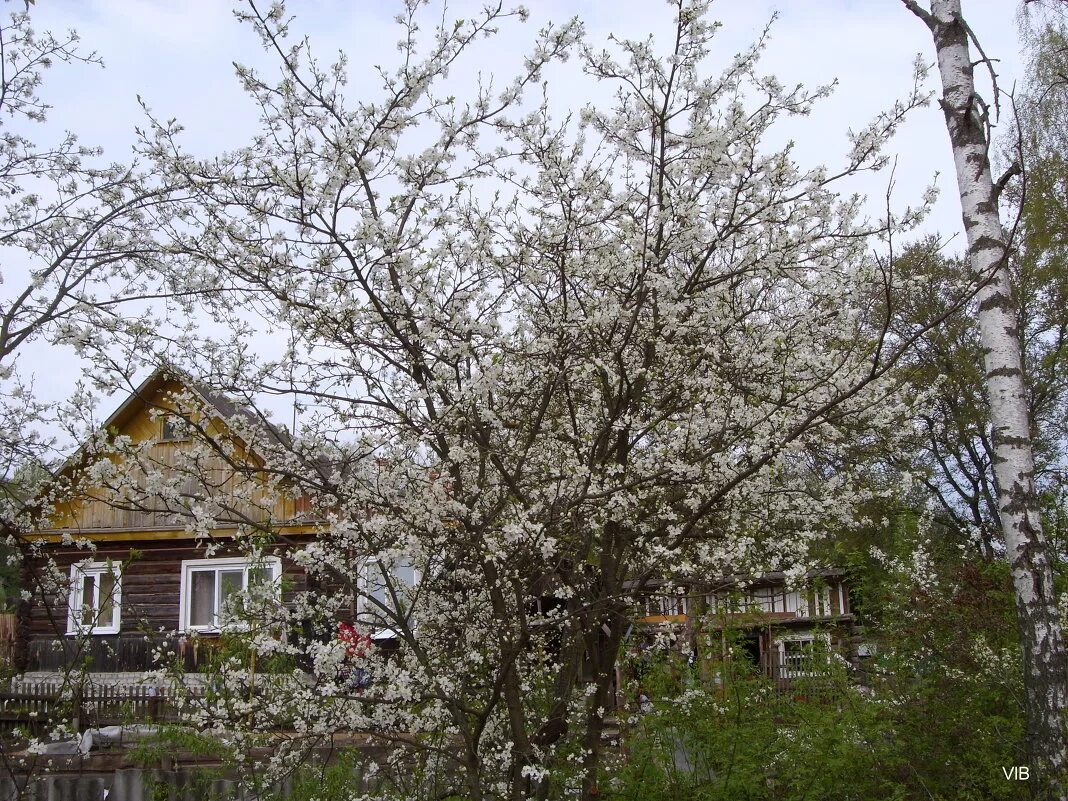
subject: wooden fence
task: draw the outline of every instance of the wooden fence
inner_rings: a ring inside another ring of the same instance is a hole
[[[204,689],[190,686],[176,694],[168,688],[140,685],[68,684],[60,682],[38,682],[0,691],[0,732],[10,733],[20,729],[36,734],[46,732],[58,723],[66,722],[78,730],[130,723],[168,722],[178,720],[180,700],[185,697],[202,695]]]

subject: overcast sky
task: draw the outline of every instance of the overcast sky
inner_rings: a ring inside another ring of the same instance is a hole
[[[59,65],[48,74],[41,95],[54,106],[47,128],[38,131],[38,141],[50,140],[65,128],[76,132],[86,144],[101,145],[113,159],[128,159],[135,125],[142,119],[136,99],[139,94],[160,118],[176,117],[185,125],[185,143],[201,155],[244,144],[256,127],[256,112],[238,88],[232,63],[267,64],[255,35],[233,18],[228,0],[38,0],[31,12],[37,29],[78,29],[86,48],[98,51],[106,68]],[[807,119],[794,122],[779,136],[797,140],[796,158],[805,166],[841,164],[848,128],[859,128],[911,88],[912,63],[919,52],[933,63],[933,49],[928,30],[895,0],[717,0],[712,15],[724,23],[712,61],[724,61],[753,41],[775,12],[779,14],[763,64],[786,84],[822,85],[837,80],[837,90]],[[353,96],[373,88],[373,63],[391,64],[398,32],[391,20],[402,3],[389,0],[291,0],[288,10],[297,17],[294,29],[309,36],[315,51],[328,61],[341,49],[348,55]],[[610,32],[635,39],[665,30],[670,18],[668,6],[658,0],[531,0],[529,22],[509,25],[454,81],[468,80],[477,72],[510,74],[508,68],[527,48],[539,26],[576,15],[585,21],[590,41],[603,43]],[[898,155],[895,196],[901,205],[916,200],[938,172],[941,196],[927,229],[951,236],[961,228],[951,157],[941,112],[935,104],[914,114],[890,149]],[[1009,88],[1022,77],[1015,0],[964,0],[965,14],[988,54],[997,59],[1002,87]],[[79,370],[71,355],[40,345],[32,349],[32,362],[65,368],[39,371],[38,387],[48,399],[61,399],[72,389]],[[558,107],[579,107],[590,99],[583,87],[559,80],[553,90]],[[888,175],[882,174],[858,188],[883,200]],[[454,0],[448,5],[454,17],[470,16],[482,3]],[[950,247],[959,250],[960,236]]]

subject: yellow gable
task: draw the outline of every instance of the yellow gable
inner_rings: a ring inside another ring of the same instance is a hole
[[[115,468],[92,466],[95,459],[82,448],[61,474],[75,485],[69,499],[57,505],[49,522],[38,534],[54,540],[66,533],[96,539],[156,539],[192,536],[188,529],[196,508],[211,508],[215,523],[211,532],[216,537],[234,533],[240,523],[293,529],[294,520],[306,504],[285,491],[271,491],[260,460],[227,431],[221,412],[211,401],[176,378],[158,371],[138,388],[108,420],[105,427],[111,441],[124,437],[131,443],[125,454],[106,457]],[[199,429],[224,450],[206,445],[203,436],[193,429]]]

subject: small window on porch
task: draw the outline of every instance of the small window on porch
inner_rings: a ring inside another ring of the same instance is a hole
[[[781,668],[780,678],[795,679],[817,675],[825,671],[829,660],[829,637],[825,634],[804,634],[780,639],[777,643]]]
[[[105,562],[83,562],[72,564],[67,634],[117,634],[120,628],[121,579],[119,566],[109,560]]]

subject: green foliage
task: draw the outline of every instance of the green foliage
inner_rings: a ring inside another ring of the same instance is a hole
[[[11,474],[0,480],[0,506],[5,507],[5,516],[16,516],[50,478],[50,474],[44,465],[35,461],[31,461],[23,464]],[[5,543],[0,543],[0,612],[14,612],[20,599],[20,558],[16,549]]]
[[[183,726],[166,725],[160,727],[155,735],[139,740],[128,752],[128,757],[133,764],[141,766],[144,771],[144,797],[150,801],[166,801],[174,796],[175,789],[170,783],[163,781],[155,770],[171,770],[174,759],[180,755],[184,762],[198,761],[196,767],[189,767],[184,785],[204,798],[213,797],[223,801],[218,794],[211,796],[213,785],[226,774],[222,764],[229,757],[228,749],[217,739]],[[205,765],[204,761],[219,762],[214,766]]]
[[[180,753],[189,757],[202,757],[223,761],[228,753],[226,746],[216,738],[185,726],[173,725],[160,725],[157,732],[154,736],[141,739],[126,753],[133,764],[148,768],[160,765]]]
[[[701,799],[841,798],[841,778],[866,761],[864,742],[856,737],[857,710],[867,711],[848,687],[843,668],[819,654],[822,665],[819,687],[799,679],[789,694],[779,693],[770,681],[755,674],[741,659],[719,663],[714,683],[699,688],[690,676],[688,690],[680,687],[678,668],[669,661],[649,670],[642,684],[654,699],[654,710],[638,717],[625,742],[630,752],[623,769],[610,781],[614,797],[629,799],[686,798]],[[827,689],[833,690],[834,703],[828,699]]]
[[[276,675],[291,673],[296,667],[295,657],[289,654],[279,653],[261,654],[251,645],[246,634],[240,631],[229,632],[227,631],[212,640],[208,663],[204,669],[208,674],[223,670],[232,669],[236,663],[252,674]]]
[[[139,741],[129,752],[129,759],[146,770],[146,798],[161,800],[173,797],[175,789],[172,785],[154,778],[153,770],[168,770],[172,760],[180,753],[186,772],[185,785],[203,794],[199,797],[221,800],[253,796],[268,801],[345,801],[367,784],[366,773],[367,756],[356,749],[333,750],[324,758],[310,758],[296,765],[286,781],[280,782],[255,770],[247,771],[246,756],[219,739],[182,726],[163,726],[156,736]],[[227,789],[220,784],[220,779],[244,777]]]
[[[718,663],[717,670],[686,670],[668,656],[646,670],[640,681],[653,701],[653,711],[637,715],[624,740],[629,752],[623,766],[604,782],[614,798],[723,800],[920,799],[943,801],[1029,798],[1026,782],[1008,780],[1001,769],[1026,764],[1022,676],[1008,568],[1000,561],[976,560],[960,536],[904,513],[883,528],[879,550],[853,549],[851,563],[855,606],[865,614],[866,639],[877,652],[859,673],[832,658],[826,677],[796,682],[784,693],[739,660]]]
[[[353,750],[342,751],[324,763],[303,765],[293,773],[291,788],[283,795],[266,797],[286,801],[343,801],[357,795],[358,791],[366,782],[366,757]]]
[[[1034,18],[1022,32],[1029,58],[1025,90],[1017,108],[1015,124],[1005,144],[1015,157],[1022,156],[1027,178],[1026,183],[1014,185],[1010,190],[1012,199],[1021,205],[1024,258],[1050,267],[1055,261],[1063,265],[1068,239],[1068,208],[1065,204],[1065,191],[1068,186],[1068,162],[1065,155],[1068,150],[1068,82],[1065,78],[1068,61],[1068,34],[1063,19]]]
[[[20,562],[13,548],[4,543],[0,543],[0,612],[14,612],[20,599]]]

